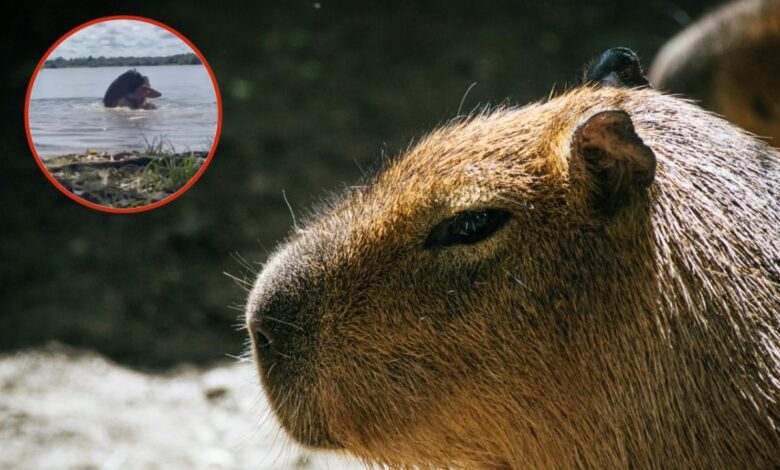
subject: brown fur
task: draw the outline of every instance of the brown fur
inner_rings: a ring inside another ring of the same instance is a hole
[[[434,131],[377,176],[367,187],[359,188],[300,228],[273,254],[259,277],[247,305],[248,327],[254,333],[261,321],[283,322],[285,353],[271,362],[258,360],[259,373],[274,410],[289,435],[308,446],[344,449],[370,462],[397,468],[767,468],[780,465],[780,154],[724,121],[687,102],[647,89],[581,87],[545,103],[484,113]],[[631,117],[637,133],[658,159],[652,184],[628,191],[622,209],[612,216],[601,215],[592,204],[596,183],[573,148],[572,135],[587,118],[603,110],[623,110]],[[482,242],[432,251],[421,248],[426,235],[439,221],[464,210],[493,207],[512,212],[510,223]]]
[[[659,53],[651,67],[649,75],[650,81],[658,88],[700,100],[702,106],[723,115],[731,121],[765,139],[775,146],[780,146],[780,0],[740,0],[725,5],[694,23],[671,40]]]

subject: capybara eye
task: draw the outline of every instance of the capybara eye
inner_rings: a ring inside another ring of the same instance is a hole
[[[442,221],[431,230],[424,244],[424,248],[429,249],[442,248],[459,244],[473,244],[485,239],[494,233],[510,219],[510,213],[506,211],[497,209],[486,209],[488,210],[462,212]]]

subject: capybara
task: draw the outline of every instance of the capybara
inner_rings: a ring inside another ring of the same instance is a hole
[[[724,116],[732,122],[766,140],[772,145],[780,148],[780,0],[740,0],[722,6],[689,26],[667,43],[658,54],[650,69],[650,80],[658,89],[683,95],[700,101],[700,105]]]
[[[132,109],[157,109],[154,104],[146,101],[147,98],[156,98],[161,96],[161,93],[150,86],[149,78],[141,74],[135,70],[129,70],[118,77],[110,84],[104,95],[103,102],[105,107],[128,107]]]
[[[545,102],[481,112],[435,130],[364,184],[356,187],[300,226],[270,255],[247,301],[247,325],[261,381],[277,419],[292,438],[311,448],[344,450],[369,462],[392,468],[534,469],[538,468],[777,468],[780,458],[780,154],[728,122],[687,101],[644,87],[637,57],[620,49],[606,52],[586,75],[591,81]]]

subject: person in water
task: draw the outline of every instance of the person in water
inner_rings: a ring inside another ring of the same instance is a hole
[[[111,83],[106,91],[103,100],[104,106],[109,108],[120,107],[128,107],[132,109],[157,109],[154,104],[146,101],[147,98],[156,98],[161,96],[161,93],[151,87],[149,83],[149,78],[141,74],[134,69],[122,74]]]

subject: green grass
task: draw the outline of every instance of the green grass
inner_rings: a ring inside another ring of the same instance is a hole
[[[151,141],[146,138],[146,136],[142,136],[144,140],[146,147],[143,153],[151,156],[155,156],[175,154],[176,152],[175,148],[171,142],[166,139],[164,135],[160,135],[151,139]]]
[[[166,158],[155,161],[146,166],[140,177],[139,186],[140,186],[152,191],[163,191],[170,192],[178,190],[194,177],[200,168],[201,164],[201,159],[191,154],[190,156],[179,158]]]
[[[47,162],[48,170],[67,187],[82,198],[110,207],[122,207],[126,208],[142,206],[158,201],[177,191],[189,182],[198,172],[205,160],[206,153],[193,151],[177,152],[172,143],[162,135],[149,140],[144,137],[146,148],[142,151],[122,152],[112,155],[104,152],[98,153],[88,151],[83,154],[63,155]],[[109,168],[105,162],[110,162]]]

